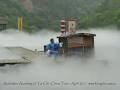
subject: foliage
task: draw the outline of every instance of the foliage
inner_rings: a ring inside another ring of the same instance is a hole
[[[96,10],[94,11],[96,12],[94,12],[89,15],[88,14],[87,20],[85,17],[84,20],[83,22],[86,27],[103,27],[111,25],[116,25],[114,26],[120,27],[120,7],[119,3],[120,5],[120,0],[105,0],[100,4],[102,5],[98,6]]]
[[[78,21],[78,27],[81,28],[98,27],[102,27],[110,25],[115,25],[119,27],[120,27],[120,0],[31,0],[33,4],[33,8],[34,7],[32,12],[28,12],[23,6],[20,2],[20,0],[0,0],[0,16],[4,16],[8,18],[8,28],[17,28],[17,18],[20,16],[22,16],[24,21],[24,29],[28,32],[35,32],[44,28],[49,29],[59,30],[59,24],[61,19],[77,19]]]

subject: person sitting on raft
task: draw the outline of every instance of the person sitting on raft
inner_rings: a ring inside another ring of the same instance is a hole
[[[53,37],[52,39],[51,37],[50,42],[47,46],[46,48],[47,50],[47,54],[50,55],[58,55],[59,49],[59,44],[55,43]]]

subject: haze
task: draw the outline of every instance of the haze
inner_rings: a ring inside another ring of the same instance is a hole
[[[81,30],[78,32],[87,32],[94,33],[96,34],[95,41],[95,57],[89,58],[83,58],[76,56],[66,58],[64,57],[60,57],[56,60],[55,61],[52,57],[50,58],[46,56],[48,55],[43,55],[36,57],[32,63],[25,65],[7,65],[3,67],[0,67],[0,90],[52,90],[102,90],[119,90],[120,88],[120,77],[119,79],[120,74],[119,70],[120,66],[120,54],[119,56],[120,50],[120,31],[119,31],[115,29],[103,28],[99,28],[97,29]],[[55,38],[57,43],[56,35],[57,36],[61,33],[57,33],[50,30],[41,30],[41,31],[34,34],[29,34],[24,32],[20,32],[16,30],[8,30],[6,31],[0,32],[0,47],[20,46],[23,47],[33,50],[38,49],[36,50],[42,51],[43,49],[43,45],[48,43],[50,38]],[[47,86],[27,85],[6,85],[4,84],[8,82],[13,83],[21,82],[28,83],[40,82],[44,82],[44,81],[48,82],[52,82],[52,81],[56,82],[60,82],[62,81],[71,83],[72,82],[82,82],[87,83],[84,85],[75,85],[77,86],[69,85],[65,85],[61,86],[59,85]],[[112,83],[115,85],[93,85],[91,86],[87,84],[89,83],[95,83],[93,82],[97,82],[99,83],[103,82],[108,83]],[[0,55],[0,58],[6,57],[9,55],[5,50],[1,49],[0,52],[2,53],[3,50],[3,54]]]

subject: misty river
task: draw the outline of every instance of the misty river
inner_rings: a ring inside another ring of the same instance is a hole
[[[20,64],[21,65],[6,65],[2,67],[0,67],[0,90],[81,90],[120,90],[120,70],[119,72],[120,66],[120,31],[114,28],[113,29],[105,28],[97,28],[99,29],[79,30],[79,32],[84,32],[96,34],[95,41],[95,56],[92,58],[88,58],[84,61],[85,60],[81,58],[76,56],[70,57],[64,58],[66,57],[59,57],[57,61],[53,60],[53,58],[50,58],[46,56],[45,55],[36,57],[32,63],[24,65]],[[21,32],[16,30],[12,30],[8,30],[0,32],[0,47],[8,47],[13,46],[11,47],[19,46],[32,50],[38,49],[36,50],[42,51],[43,49],[43,45],[47,43],[48,43],[50,38],[54,38],[56,42],[58,42],[56,37],[61,34],[50,30],[42,30],[39,32],[33,34],[29,34],[25,32]],[[0,58],[7,57],[5,50],[1,49],[0,52]],[[12,55],[8,54],[7,55],[11,55],[9,57]]]

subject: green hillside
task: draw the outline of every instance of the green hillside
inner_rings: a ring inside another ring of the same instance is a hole
[[[32,11],[27,10],[25,7],[25,6],[29,6],[29,3],[24,3],[24,5],[21,3],[25,1],[26,0],[0,0],[0,16],[4,16],[8,18],[8,28],[17,28],[17,18],[20,16],[22,16],[24,21],[24,29],[29,32],[34,32],[44,28],[48,29],[59,30],[59,23],[62,18],[69,19],[77,19],[79,28],[100,27],[111,25],[115,25],[119,27],[120,25],[120,0],[27,0],[30,1],[32,3],[33,7]]]
[[[89,15],[87,16],[89,17],[84,18],[83,21],[81,28],[82,26],[85,27],[104,27],[112,25],[117,26],[119,29],[120,27],[120,0],[104,0],[104,2],[102,2],[102,4],[96,8],[98,9],[94,10],[96,11],[94,12]]]

